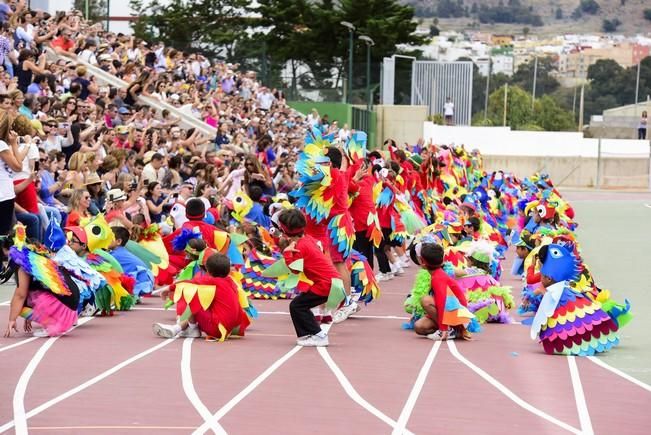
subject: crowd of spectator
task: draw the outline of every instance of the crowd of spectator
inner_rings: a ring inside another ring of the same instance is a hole
[[[174,220],[174,206],[193,196],[201,197],[209,207],[229,201],[242,189],[254,197],[266,198],[278,193],[287,193],[297,185],[294,164],[304,142],[305,128],[318,128],[345,141],[351,131],[315,111],[305,118],[287,106],[282,92],[261,85],[253,72],[239,71],[237,65],[207,59],[200,54],[180,52],[159,42],[139,40],[133,36],[105,31],[102,25],[86,22],[79,11],[60,12],[54,15],[28,8],[25,1],[0,1],[0,191],[0,234],[7,234],[16,220],[25,224],[30,237],[40,239],[52,218],[62,225],[76,225],[81,219],[104,211],[109,221],[118,221],[129,229],[137,222],[165,222],[168,217]],[[193,129],[181,128],[181,119],[167,111],[158,112],[140,101],[140,96],[150,96],[173,106],[183,115],[196,117],[217,130],[213,138]],[[125,81],[125,87],[113,87],[99,82],[88,63]]]

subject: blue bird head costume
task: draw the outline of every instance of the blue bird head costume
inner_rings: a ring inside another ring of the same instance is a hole
[[[556,282],[567,280],[577,280],[580,272],[580,261],[575,252],[573,243],[568,241],[558,241],[542,247],[539,253],[542,263],[541,274],[550,277]]]

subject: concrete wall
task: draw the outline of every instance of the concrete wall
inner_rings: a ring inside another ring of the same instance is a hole
[[[423,123],[427,118],[427,106],[386,105],[378,105],[374,107],[377,123],[376,132],[376,141],[378,148],[387,139],[393,139],[399,144],[406,142],[413,145],[419,138],[423,137]]]
[[[645,189],[649,187],[649,159],[635,158],[605,158],[601,159],[600,180],[597,180],[597,169],[598,165],[597,158],[581,157],[568,158],[564,157],[503,156],[484,155],[484,167],[490,171],[504,169],[511,171],[517,175],[522,177],[539,171],[548,173],[557,186],[616,188],[636,188]]]
[[[581,133],[567,132],[546,132],[512,131],[507,127],[455,127],[438,126],[428,122],[424,126],[423,138],[427,141],[431,140],[436,144],[465,144],[468,149],[477,148],[483,153],[486,170],[506,169],[520,176],[525,176],[537,171],[543,171],[549,173],[556,184],[566,186],[597,187],[616,187],[649,188],[651,143],[647,141],[610,139],[602,139],[599,177],[597,174],[599,147],[597,139],[585,139]]]
[[[486,155],[521,156],[597,157],[599,150],[599,140],[592,138],[584,138],[582,133],[574,132],[551,132],[513,131],[508,127],[496,127],[440,126],[426,121],[423,128],[423,138],[441,144],[464,144],[471,149],[476,148]],[[632,158],[648,158],[650,151],[650,141],[618,139],[602,139],[601,144],[601,156]]]

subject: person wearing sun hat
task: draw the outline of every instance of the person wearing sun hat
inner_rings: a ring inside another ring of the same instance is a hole
[[[106,197],[107,204],[106,205],[106,221],[111,225],[119,225],[129,229],[134,225],[124,211],[124,206],[125,202],[128,198],[126,193],[122,190],[118,188],[108,190]]]
[[[96,215],[97,214],[104,209],[106,200],[105,194],[104,190],[102,186],[102,181],[97,173],[93,172],[85,176],[84,185],[91,196],[91,200],[89,210],[92,215]]]

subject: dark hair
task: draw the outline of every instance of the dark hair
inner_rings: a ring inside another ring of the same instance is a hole
[[[190,198],[186,203],[186,215],[188,218],[193,217],[197,220],[202,220],[205,213],[205,204],[201,199],[197,198]]]
[[[288,230],[294,232],[298,233],[294,235],[302,235],[302,231],[306,225],[306,221],[305,217],[301,211],[295,208],[286,209],[281,212],[278,218],[280,223]]]
[[[115,239],[120,241],[120,246],[125,246],[127,242],[128,242],[130,238],[130,234],[128,229],[120,226],[113,226],[112,229]]]
[[[337,169],[341,168],[342,160],[342,154],[340,150],[336,148],[332,147],[328,147],[326,153],[326,155],[330,160],[333,168],[337,168]]]
[[[490,265],[487,263],[481,261],[473,257],[469,257],[469,262],[470,260],[471,265],[483,270],[484,271],[489,274],[490,274]]]
[[[147,186],[147,194],[151,196],[155,187],[160,184],[158,181],[151,181]]]
[[[435,243],[424,243],[421,247],[421,257],[425,262],[424,266],[429,270],[434,270],[439,268],[443,265],[444,253],[443,247]]]
[[[260,187],[256,185],[251,185],[253,186],[249,186],[249,195],[252,201],[257,202],[259,202],[263,195],[263,191]]]
[[[209,274],[214,277],[225,277],[229,275],[230,271],[230,261],[228,257],[222,254],[215,253],[208,258],[206,262],[206,269]]]
[[[473,216],[468,219],[467,224],[471,224],[473,228],[473,231],[479,231],[480,227],[480,221],[478,217]]]
[[[404,162],[407,158],[405,152],[402,150],[398,150],[394,153],[399,162]]]
[[[195,239],[190,239],[187,244],[189,247],[198,252],[200,252],[206,249],[207,248],[207,244],[206,243],[203,239],[199,238],[193,238]]]
[[[163,155],[159,153],[154,153],[152,156],[151,160],[163,160]]]

